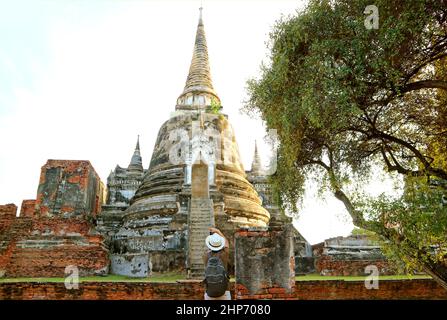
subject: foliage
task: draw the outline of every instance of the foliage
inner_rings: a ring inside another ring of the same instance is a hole
[[[354,228],[351,233],[351,235],[364,235],[374,237],[376,235],[375,233],[368,230],[367,230],[360,228]]]
[[[398,1],[379,0],[374,3],[379,9],[379,29],[366,29],[364,11],[370,0],[312,0],[304,11],[278,21],[270,35],[269,48],[271,52],[269,63],[261,66],[261,78],[248,81],[249,99],[244,107],[249,112],[258,112],[269,128],[277,129],[280,145],[278,152],[278,171],[272,176],[278,200],[284,209],[296,209],[296,205],[303,196],[305,180],[312,175],[320,175],[320,189],[328,188],[345,206],[356,226],[376,232],[389,242],[391,251],[399,257],[405,257],[410,267],[416,265],[432,269],[437,262],[445,265],[433,272],[447,280],[447,267],[445,262],[446,208],[440,204],[440,195],[446,191],[447,173],[447,114],[446,103],[447,77],[446,69],[447,45],[447,2],[438,0]],[[352,184],[365,184],[377,165],[404,178],[406,188],[403,194],[392,198],[383,196],[373,200],[362,193],[346,192]],[[431,181],[438,181],[437,187],[432,185]]]
[[[222,108],[221,104],[216,100],[218,99],[212,98],[211,100],[211,104],[209,108],[211,112],[211,113],[218,114]]]

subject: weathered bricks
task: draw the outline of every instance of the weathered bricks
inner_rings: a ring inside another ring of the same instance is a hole
[[[79,268],[80,274],[89,275],[106,271],[109,264],[108,251],[103,244],[103,238],[99,235],[91,233],[93,226],[84,219],[45,217],[36,218],[24,217],[17,217],[1,235],[6,247],[0,254],[0,270],[6,277],[41,277],[64,276],[65,266],[74,265]]]
[[[92,221],[100,209],[103,199],[103,186],[98,176],[89,161],[49,160],[42,168],[36,200],[23,200],[20,217],[16,217],[17,208],[14,204],[0,206],[0,276],[13,277],[41,277],[64,276],[66,266],[73,265],[78,267],[80,275],[89,275],[106,273],[109,265],[108,251],[104,246],[102,237],[95,230]]]
[[[204,293],[203,283],[195,282],[158,283],[142,282],[80,282],[79,289],[67,290],[63,283],[12,282],[14,283],[0,283],[0,300],[21,300],[44,299],[71,300],[190,300],[202,300]],[[389,300],[404,299],[438,299],[447,300],[447,291],[431,279],[419,279],[417,280],[387,280],[381,281],[377,290],[366,290],[363,281],[328,280],[322,281],[297,281],[291,294],[279,293],[281,288],[267,288],[264,292],[249,296],[244,288],[231,283],[230,288],[232,299],[270,299],[293,300],[333,300],[358,299],[362,300],[375,299]],[[242,295],[238,296],[238,290]]]
[[[20,211],[20,217],[31,217],[35,215],[36,207],[35,209],[36,201],[37,200],[32,199],[30,200],[23,200],[22,203]]]
[[[276,293],[284,294],[293,292],[295,272],[293,238],[293,225],[285,225],[281,228],[269,229],[262,228],[260,229],[251,228],[238,230],[235,235],[235,241],[236,293],[239,298],[260,299],[270,299],[275,298]],[[277,291],[269,291],[273,288],[277,289]]]
[[[322,275],[331,276],[361,276],[365,275],[365,268],[369,265],[373,265],[377,267],[380,275],[389,275],[396,274],[397,271],[390,261],[388,261],[381,251],[380,246],[366,235],[353,235],[346,237],[339,237],[328,239],[323,242],[313,246],[313,251],[315,259],[315,263],[316,271]]]
[[[74,216],[87,214],[95,216],[100,212],[102,203],[104,202],[104,187],[98,175],[89,161],[79,160],[54,160],[50,159],[44,166],[42,166],[35,206],[37,213],[42,216]]]

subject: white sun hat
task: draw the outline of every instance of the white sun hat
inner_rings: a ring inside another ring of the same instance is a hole
[[[214,234],[208,236],[205,241],[206,244],[209,249],[213,251],[218,251],[224,248],[225,244],[225,240],[223,237],[216,233],[212,233]]]

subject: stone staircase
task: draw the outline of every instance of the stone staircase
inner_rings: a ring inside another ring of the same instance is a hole
[[[209,227],[214,226],[214,222],[213,201],[208,198],[191,198],[191,202],[189,220],[189,228],[188,232],[189,236],[189,250],[188,255],[190,271],[189,278],[194,279],[203,279],[205,267],[203,261],[203,255],[207,248],[204,241],[209,234]]]

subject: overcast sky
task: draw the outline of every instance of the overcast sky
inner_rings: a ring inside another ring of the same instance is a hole
[[[49,159],[75,159],[90,160],[104,183],[116,163],[127,168],[139,133],[144,166],[147,169],[159,128],[174,110],[176,99],[183,90],[190,63],[201,1],[78,1],[35,1],[0,1],[0,204],[13,203],[20,207],[22,199],[35,199],[41,166]],[[246,97],[245,88],[247,79],[258,76],[261,61],[266,59],[268,33],[275,21],[283,15],[292,14],[303,5],[302,1],[222,1],[204,0],[203,15],[214,87],[221,99],[224,110],[234,128],[245,169],[250,168],[254,147],[254,139],[258,140],[263,161],[267,162],[267,146],[261,142],[266,132],[260,119],[251,119],[239,112]],[[299,219],[294,225],[312,244],[333,236],[349,234],[353,227],[348,216],[339,202],[329,197],[326,203],[310,191]]]

